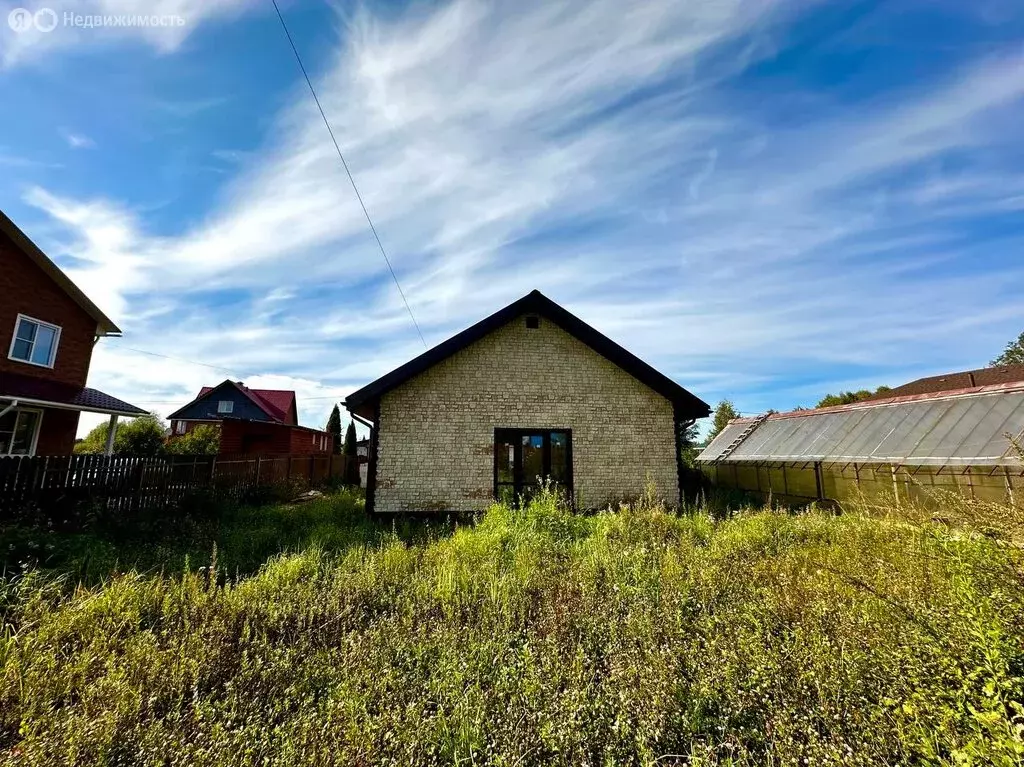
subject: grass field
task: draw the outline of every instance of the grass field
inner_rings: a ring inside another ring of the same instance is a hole
[[[159,545],[130,537],[104,546],[87,536],[53,545],[50,559],[5,582],[0,660],[0,760],[13,764],[613,765],[1020,764],[1024,753],[1024,555],[1009,541],[957,527],[851,511],[841,516],[749,510],[717,522],[701,511],[675,517],[651,503],[590,517],[573,516],[546,497],[520,512],[497,506],[474,525],[389,527],[365,521],[358,500],[344,494],[298,508],[239,509]]]

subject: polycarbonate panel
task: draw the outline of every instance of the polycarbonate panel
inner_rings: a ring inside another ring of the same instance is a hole
[[[844,420],[841,431],[836,432],[834,440],[827,444],[819,445],[815,451],[823,456],[835,457],[837,461],[850,455],[849,447],[858,440],[861,433],[860,427],[863,422],[869,422],[883,415],[884,411],[877,409],[858,409],[844,412]]]
[[[899,443],[892,448],[892,454],[906,458],[911,455],[922,441],[931,434],[944,423],[946,413],[954,407],[956,400],[924,401],[912,404],[914,408],[920,408],[924,414],[922,418],[902,436]]]
[[[977,435],[979,446],[974,460],[979,463],[1013,463],[1020,460],[1008,436],[1020,437],[1024,428],[1024,394],[1012,397],[1008,395],[1004,398],[1014,406],[1000,421],[999,417],[1003,412],[994,410],[989,416],[990,427]],[[980,444],[983,438],[985,444]]]
[[[887,458],[896,461],[901,461],[920,439],[930,428],[932,421],[928,415],[935,409],[924,403],[910,403],[900,408],[906,412],[906,417],[897,429],[893,430],[876,448],[874,455],[881,459]]]
[[[941,457],[943,448],[949,450],[947,439],[956,426],[967,414],[973,403],[966,399],[954,400],[950,406],[937,421],[933,429],[921,439],[919,443],[908,455],[907,459]]]
[[[846,420],[842,414],[836,413],[823,414],[816,429],[810,423],[805,430],[811,438],[803,441],[795,452],[805,455],[816,454],[823,445],[829,445],[835,442],[838,434],[842,434]]]
[[[965,450],[965,443],[969,443],[973,439],[978,439],[982,428],[992,429],[992,424],[988,419],[995,404],[995,398],[973,398],[970,407],[962,418],[945,437],[942,452],[943,456],[956,462],[969,461],[973,457],[966,454],[970,449]]]
[[[717,459],[729,444],[744,431],[748,424],[730,424],[725,427],[707,447],[702,451],[698,457],[698,461],[711,461]]]
[[[723,461],[730,462],[774,461],[790,463],[817,461],[832,463],[892,463],[912,465],[1020,465],[1020,459],[1011,448],[1006,433],[1019,434],[1024,430],[1024,391],[1015,391],[919,400],[896,404],[852,408],[847,410],[772,418],[762,423]],[[706,461],[709,455],[717,457],[749,424],[741,424],[727,429],[699,458]]]
[[[878,408],[876,412],[868,411],[855,432],[856,436],[842,452],[841,457],[856,460],[861,460],[869,458],[874,450],[881,442],[905,417],[905,412],[897,406]]]
[[[921,415],[920,411],[910,408],[898,408],[893,408],[898,416],[897,420],[888,422],[880,435],[880,439],[868,448],[866,452],[869,456],[878,457],[888,454],[884,447],[900,434],[904,433],[913,426]]]
[[[738,459],[757,460],[764,452],[765,447],[770,446],[789,445],[789,438],[795,427],[788,419],[779,419],[764,422],[731,454]]]

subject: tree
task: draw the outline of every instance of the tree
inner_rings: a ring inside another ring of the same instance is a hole
[[[354,421],[350,421],[346,431],[344,443],[344,454],[354,457],[357,455],[357,438]]]
[[[340,410],[338,404],[335,404],[330,414],[325,430],[333,436],[334,446],[334,454],[341,454],[342,450],[342,444],[341,421]]]
[[[344,443],[344,455],[348,456],[347,464],[348,470],[348,475],[346,478],[348,484],[356,485],[360,484],[359,467],[359,460],[357,456],[357,440],[354,420],[350,420],[346,432]]]
[[[739,413],[735,409],[733,404],[729,400],[725,399],[718,403],[714,412],[712,429],[708,437],[708,444],[728,425],[729,421],[739,417]]]
[[[115,436],[113,453],[121,455],[131,455],[150,456],[162,454],[164,449],[166,426],[157,415],[151,413],[119,424]],[[104,454],[109,430],[109,423],[105,422],[92,429],[85,438],[75,445],[74,452],[78,454]]]
[[[172,438],[167,444],[167,451],[172,454],[183,455],[216,455],[220,448],[220,430],[217,426],[210,424],[200,424],[184,435]]]
[[[1024,332],[1022,332],[1017,339],[1008,343],[1002,354],[991,361],[990,366],[998,366],[1024,364]]]
[[[881,395],[890,392],[891,388],[887,386],[880,386],[874,391],[863,389],[855,392],[847,391],[837,394],[828,394],[817,403],[816,408],[820,408],[851,404],[868,399],[877,395]]]
[[[699,428],[696,423],[688,424],[684,422],[680,424],[680,434],[679,438],[680,452],[680,459],[684,465],[692,468],[696,468],[696,458],[701,451],[701,446],[698,442],[699,438]]]

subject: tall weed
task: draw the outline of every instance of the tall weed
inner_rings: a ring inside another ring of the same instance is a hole
[[[339,517],[299,551],[275,556],[248,577],[212,578],[190,566],[157,574],[121,573],[100,584],[77,587],[32,571],[4,587],[5,626],[0,635],[0,759],[12,764],[391,764],[601,765],[1018,764],[1024,757],[1024,565],[1019,548],[953,527],[849,510],[842,515],[749,509],[721,521],[705,507],[677,517],[650,500],[591,516],[575,515],[548,493],[519,510],[497,505],[475,523],[449,528],[372,527],[360,516]],[[243,528],[217,539],[218,560],[250,557]],[[289,541],[288,521],[269,512],[250,521],[256,538],[278,532]]]

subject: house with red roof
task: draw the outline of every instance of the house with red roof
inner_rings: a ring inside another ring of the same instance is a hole
[[[291,425],[298,425],[295,391],[252,389],[237,381],[226,380],[214,387],[202,387],[195,399],[170,415],[172,436],[184,435],[200,424],[219,424],[226,418]]]
[[[327,431],[300,426],[298,422],[295,391],[252,389],[237,381],[226,380],[217,386],[202,388],[196,398],[170,415],[172,437],[183,435],[204,424],[217,426],[221,432],[220,454],[319,454],[333,452],[334,438]]]
[[[107,451],[111,451],[118,418],[144,416],[147,411],[86,385],[94,347],[101,338],[121,336],[121,331],[7,216],[0,212],[0,351],[0,456],[68,456],[73,450],[81,412],[107,414],[111,423]]]

